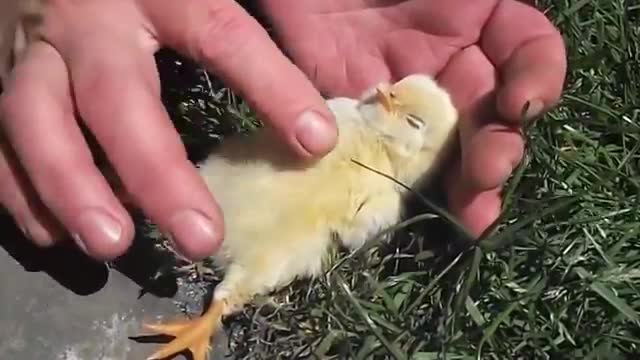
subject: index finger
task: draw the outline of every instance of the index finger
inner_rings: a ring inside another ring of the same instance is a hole
[[[518,127],[506,125],[494,110],[492,95],[496,86],[496,73],[491,63],[478,47],[468,47],[454,56],[438,77],[439,82],[450,92],[455,105],[461,115],[459,130],[461,155],[457,163],[452,164],[447,182],[448,202],[450,208],[468,228],[474,234],[479,235],[498,217],[500,210],[500,187],[522,157],[523,143]]]
[[[65,49],[74,89],[78,111],[104,151],[130,197],[160,229],[170,234],[179,252],[194,261],[209,256],[220,247],[224,231],[221,211],[193,164],[188,160],[185,149],[162,104],[159,92],[160,85],[152,53],[137,42],[109,31],[102,31],[93,36],[77,34],[73,48]],[[104,49],[120,55],[116,57],[105,56]]]
[[[200,62],[224,81],[231,88],[242,96],[263,119],[296,153],[304,158],[314,158],[324,155],[334,147],[337,139],[337,132],[333,115],[329,111],[321,95],[301,70],[288,60],[257,21],[248,14],[235,0],[186,0],[178,2],[171,0],[147,0],[146,12],[153,24],[160,42],[185,53]]]

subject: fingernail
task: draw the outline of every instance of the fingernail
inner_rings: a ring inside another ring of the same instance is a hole
[[[172,239],[176,246],[183,251],[190,251],[183,246],[187,240],[190,248],[194,245],[198,248],[202,248],[202,245],[216,243],[216,233],[212,221],[199,211],[189,209],[179,212],[171,218],[169,231]],[[200,257],[200,254],[182,254],[188,257]]]
[[[296,133],[296,137],[298,141],[307,151],[313,155],[319,155],[327,153],[334,147],[337,140],[337,130],[333,122],[323,117],[318,113],[314,111],[307,111],[297,118]]]
[[[107,244],[115,244],[121,241],[122,233],[122,227],[117,220],[102,210],[95,209],[87,211],[81,215],[78,221],[78,229],[72,236],[77,245],[86,253],[87,251],[87,242]]]
[[[48,244],[52,242],[51,236],[47,231],[41,224],[34,220],[28,220],[22,225],[20,225],[20,228],[26,237],[34,242],[38,244]]]
[[[543,110],[544,106],[543,102],[537,99],[535,99],[530,101],[525,105],[525,109],[524,116],[526,120],[529,120],[536,117],[540,115],[540,114]]]

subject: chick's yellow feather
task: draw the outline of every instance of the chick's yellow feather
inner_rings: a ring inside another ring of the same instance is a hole
[[[221,317],[239,310],[256,295],[269,293],[286,285],[296,278],[315,276],[321,271],[334,234],[345,247],[358,248],[376,233],[397,222],[400,216],[405,189],[387,178],[356,164],[353,159],[409,185],[414,185],[428,176],[452,141],[457,121],[457,113],[447,93],[426,75],[411,75],[397,82],[365,93],[360,99],[336,98],[328,100],[327,104],[335,116],[339,133],[337,146],[328,155],[310,165],[300,165],[269,130],[263,129],[249,136],[238,136],[224,141],[220,149],[200,164],[200,173],[222,208],[225,221],[225,239],[220,251],[213,256],[216,264],[225,268],[225,277],[214,291],[213,308],[223,303]],[[197,343],[183,333],[175,339],[171,349],[179,351],[185,348],[201,349],[203,334]]]

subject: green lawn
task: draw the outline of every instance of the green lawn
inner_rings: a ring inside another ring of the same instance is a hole
[[[352,256],[338,254],[335,268],[322,279],[296,284],[271,299],[258,300],[243,314],[225,323],[232,339],[232,349],[245,358],[306,357],[314,354],[321,358],[478,359],[617,359],[640,353],[640,241],[640,217],[637,208],[640,203],[640,104],[640,2],[618,0],[540,1],[565,38],[569,56],[568,82],[560,105],[530,128],[527,158],[507,188],[504,215],[498,227],[475,247],[465,248],[450,225],[440,219],[429,219],[430,207],[416,200],[415,222],[401,230],[392,245],[377,246]],[[249,110],[216,80],[205,78],[188,63],[175,64],[173,54],[162,54],[158,59],[162,62],[165,100],[195,159],[201,147],[218,134],[254,127]],[[204,127],[212,137],[201,136]]]

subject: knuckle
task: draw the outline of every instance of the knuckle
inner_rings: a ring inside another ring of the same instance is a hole
[[[43,248],[47,248],[51,247],[60,241],[61,235],[59,230],[50,228],[46,222],[39,221],[34,219],[24,230],[26,233],[25,235],[36,245]]]
[[[74,194],[68,187],[68,183],[64,179],[66,178],[64,170],[56,164],[49,160],[41,161],[36,175],[32,177],[34,185],[43,203],[55,212],[59,209],[63,202],[67,203],[77,201],[78,194]]]
[[[178,161],[177,159],[163,158],[162,162],[151,159],[149,159],[135,171],[126,172],[123,180],[127,191],[134,197],[154,197],[160,194],[166,194],[167,189],[169,189],[173,186],[167,184],[172,182],[175,177],[179,177],[184,171],[184,164],[185,160]],[[168,175],[167,170],[168,168],[172,169],[172,173]]]
[[[228,59],[230,57],[234,57],[238,50],[250,43],[252,38],[262,30],[252,17],[244,12],[238,5],[232,6],[219,6],[216,8],[208,9],[204,25],[201,30],[197,33],[195,41],[195,55],[197,59],[215,62]]]
[[[38,163],[32,162],[31,166],[27,170],[35,190],[42,203],[53,213],[57,216],[67,216],[73,212],[73,209],[80,207],[99,196],[96,191],[79,191],[79,189],[94,189],[91,182],[96,178],[92,171],[92,166],[82,159],[75,158],[64,161],[59,161],[62,156],[54,154],[45,154],[46,149],[38,149],[38,153],[35,153],[31,156],[38,157]],[[69,174],[74,174],[73,178],[69,178]]]

